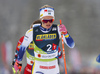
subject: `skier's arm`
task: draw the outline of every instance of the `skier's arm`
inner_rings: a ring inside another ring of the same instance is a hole
[[[33,39],[33,28],[32,28],[30,29],[26,32],[26,33],[24,37],[24,39],[21,46],[20,47],[18,55],[18,59],[16,60],[21,61],[22,61],[23,57],[24,54],[26,49]],[[33,27],[35,27],[40,25],[42,24],[34,24]]]
[[[13,71],[16,72],[19,70],[20,72],[22,67],[22,62],[23,56],[26,50],[26,49],[32,41],[33,39],[33,28],[29,30],[28,30],[25,35],[22,43],[20,46],[19,52],[18,53],[18,57],[14,65]]]
[[[16,47],[14,59],[12,63],[13,67],[17,59],[19,50],[20,48],[21,43],[22,44],[24,37],[23,35],[19,40]]]
[[[31,29],[27,31],[24,37],[24,39],[21,46],[20,47],[18,55],[18,59],[16,60],[21,61],[22,61],[24,53],[25,53],[26,49],[31,42],[33,38],[32,34],[33,36],[33,29]]]
[[[60,38],[61,36],[61,32],[63,32],[63,38],[65,43],[69,48],[73,48],[75,45],[74,41],[70,35],[69,34],[65,26],[64,25],[60,25],[59,27],[58,25],[58,31]],[[61,26],[62,26],[62,27],[61,28]]]
[[[70,48],[74,48],[75,44],[73,39],[69,34],[68,32],[67,34],[63,36],[63,37],[65,44],[68,44],[66,45]]]

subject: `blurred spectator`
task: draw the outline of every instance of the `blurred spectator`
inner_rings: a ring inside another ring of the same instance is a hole
[[[3,66],[2,67],[2,74],[12,74],[10,64],[12,60],[12,45],[11,41],[6,41],[8,42],[2,42],[1,45],[1,53]]]
[[[100,63],[96,62],[96,55],[95,57],[91,57],[88,61],[87,59],[88,63],[84,62],[84,63],[81,62],[82,60],[80,53],[77,48],[72,48],[74,49],[69,50],[69,58],[71,62],[72,67],[69,73],[70,74],[100,74]]]
[[[60,59],[58,59],[60,71],[60,74],[65,74],[64,62],[64,60],[62,56]]]
[[[78,72],[80,71],[81,67],[82,66],[80,53],[76,47],[74,48],[69,50],[69,58],[72,65],[72,71],[77,73]]]

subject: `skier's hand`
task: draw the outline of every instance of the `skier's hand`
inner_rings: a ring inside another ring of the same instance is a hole
[[[66,35],[64,34],[67,34],[67,30],[65,26],[66,25],[61,24],[60,26],[59,24],[59,30],[62,34]]]
[[[22,65],[21,63],[20,65],[18,60],[17,59],[14,65],[14,69],[16,72],[21,71]]]
[[[12,65],[13,74],[16,74],[16,72],[14,68],[15,61],[12,61],[11,65]]]
[[[97,62],[100,63],[100,53],[96,59]]]

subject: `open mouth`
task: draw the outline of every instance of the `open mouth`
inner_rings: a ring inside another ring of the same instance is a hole
[[[50,27],[50,25],[47,25],[45,26]]]

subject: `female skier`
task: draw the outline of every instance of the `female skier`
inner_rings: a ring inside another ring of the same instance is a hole
[[[58,51],[59,43],[61,35],[62,32],[64,37],[64,39],[63,37],[65,43],[68,47],[73,48],[75,44],[72,38],[68,33],[66,28],[63,24],[59,25],[53,24],[54,18],[55,18],[54,13],[54,8],[48,5],[44,5],[44,6],[40,8],[40,19],[42,23],[43,24],[38,25],[40,26],[34,27],[26,32],[24,39],[21,46],[19,50],[18,57],[15,63],[17,63],[19,65],[22,61],[22,59],[26,49],[31,42],[33,41],[34,51],[34,59],[35,61],[32,68],[32,74],[51,74],[52,71],[52,74],[57,74],[61,73],[59,72],[58,59],[57,61],[58,55]],[[16,64],[13,66],[16,67]]]
[[[31,42],[27,48],[26,50],[26,54],[27,64],[24,70],[24,74],[31,74],[32,64],[34,64],[34,52],[33,54],[34,50],[33,42]],[[19,49],[23,41],[24,37],[23,35],[19,40],[16,47],[15,56],[13,62],[12,63],[13,67],[17,59],[19,51]],[[35,27],[39,25],[40,24],[37,24],[42,22],[39,20],[34,21],[31,25],[30,28],[33,28],[33,25]],[[60,47],[59,46],[58,53],[58,58],[61,59],[62,57],[62,55]],[[20,68],[20,70],[21,70],[21,69]]]

